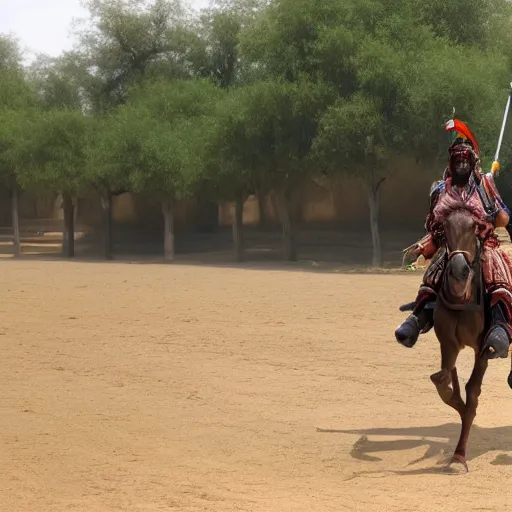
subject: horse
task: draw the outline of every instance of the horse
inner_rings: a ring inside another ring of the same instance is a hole
[[[478,235],[479,223],[462,201],[458,207],[448,212],[443,222],[446,256],[445,267],[435,305],[434,316],[434,330],[441,348],[441,370],[431,375],[431,379],[444,403],[455,409],[459,413],[462,425],[459,441],[448,467],[456,472],[469,470],[466,459],[469,435],[476,414],[484,376],[488,366],[488,356],[481,353],[485,331],[485,301],[484,284],[481,263],[483,251],[483,243]],[[456,364],[459,353],[465,346],[474,349],[475,357],[472,374],[466,386],[466,402],[462,399]]]

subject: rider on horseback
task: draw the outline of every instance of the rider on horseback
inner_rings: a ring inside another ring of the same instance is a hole
[[[481,170],[478,144],[468,128],[458,120],[451,120],[446,125],[446,130],[456,132],[456,139],[449,148],[449,161],[442,180],[433,184],[430,196],[430,207],[425,226],[427,235],[408,249],[408,254],[416,258],[421,255],[432,260],[426,271],[416,299],[412,307],[412,314],[394,331],[397,341],[407,347],[413,347],[420,334],[429,331],[433,325],[433,302],[435,303],[447,257],[442,224],[436,221],[434,210],[440,198],[445,194],[455,193],[469,201],[477,199],[482,205],[486,213],[486,218],[481,220],[491,228],[478,235],[482,238],[483,250],[482,264],[487,300],[487,330],[482,353],[487,353],[489,358],[507,357],[512,337],[512,263],[506,253],[499,249],[499,241],[494,232],[495,227],[505,227],[510,230],[510,212],[503,202],[494,182],[495,166],[490,173],[483,175]]]

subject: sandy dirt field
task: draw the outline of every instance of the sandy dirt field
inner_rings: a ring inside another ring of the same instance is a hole
[[[5,512],[196,511],[316,512],[333,511],[381,512],[504,511],[512,508],[512,392],[506,384],[510,361],[492,362],[485,380],[480,409],[470,442],[469,475],[455,476],[442,473],[440,465],[453,450],[459,433],[456,413],[441,402],[428,376],[439,368],[438,344],[432,334],[425,335],[413,351],[395,343],[392,332],[403,316],[396,307],[413,298],[421,274],[362,275],[306,271],[139,264],[1,260],[0,305],[0,510]],[[464,385],[469,375],[473,355],[465,350],[458,366]]]

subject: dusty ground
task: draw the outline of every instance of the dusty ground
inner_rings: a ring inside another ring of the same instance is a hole
[[[411,351],[396,345],[391,334],[402,317],[396,306],[412,298],[421,275],[355,275],[285,270],[220,268],[210,267],[2,260],[0,266],[2,272],[0,342],[0,510],[5,512],[116,511],[217,511],[300,512],[304,511],[413,512],[511,510],[512,464],[512,392],[506,384],[509,361],[493,362],[486,378],[477,424],[471,439],[470,473],[459,477],[442,474],[439,463],[453,449],[459,431],[454,411],[442,404],[428,378],[439,367],[438,344],[430,333]],[[471,353],[464,353],[459,367],[462,378],[469,377]]]

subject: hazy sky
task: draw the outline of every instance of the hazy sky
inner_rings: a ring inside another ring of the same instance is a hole
[[[46,53],[54,56],[59,54],[62,50],[71,48],[72,40],[69,35],[73,18],[82,17],[87,13],[80,6],[80,0],[0,0],[0,33],[7,33],[17,36],[24,48],[32,54],[37,53]],[[207,6],[208,0],[187,0],[195,7]]]

